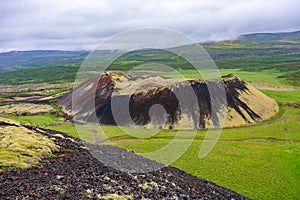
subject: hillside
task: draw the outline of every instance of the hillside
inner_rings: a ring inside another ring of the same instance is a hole
[[[294,32],[289,32],[269,33],[257,33],[241,35],[238,39],[239,42],[254,42],[264,44],[272,43],[276,43],[280,45],[299,45],[300,37],[300,31],[296,31]]]
[[[248,198],[210,182],[190,175],[178,169],[171,167],[167,167],[120,148],[111,146],[96,146],[85,144],[91,148],[97,148],[103,155],[115,160],[121,165],[127,166],[139,164],[144,167],[156,165],[161,165],[162,169],[155,172],[134,174],[114,169],[113,167],[108,167],[92,156],[81,141],[65,134],[60,132],[39,128],[28,125],[15,124],[14,122],[7,123],[0,119],[1,126],[0,130],[5,129],[18,127],[21,132],[26,131],[24,134],[38,135],[45,141],[51,141],[59,149],[52,156],[41,160],[37,167],[26,169],[16,169],[10,170],[0,173],[0,199],[39,199],[43,198],[52,199],[107,199],[162,199],[166,198],[171,199],[215,199],[248,199]],[[44,148],[49,148],[46,143],[39,142],[40,138],[36,138],[36,142],[41,146],[33,146],[35,151],[42,153]],[[24,151],[23,149],[21,159],[32,159],[30,150]],[[22,166],[20,162],[16,167],[28,167],[28,165]],[[0,162],[11,160],[2,158]],[[17,158],[17,155],[12,154],[9,156]],[[28,139],[27,145],[32,145]]]
[[[0,53],[0,72],[4,72],[17,70],[29,68],[36,68],[48,66],[53,66],[57,65],[70,64],[78,63],[82,62],[84,58],[88,55],[88,51],[69,51],[47,50],[35,50],[33,51],[15,51]]]
[[[300,41],[299,32],[293,32],[291,33],[261,33],[245,35],[240,36],[237,40],[231,41],[211,42],[202,44],[204,48],[208,51],[219,69],[239,69],[243,71],[252,71],[260,72],[265,71],[274,75],[282,81],[295,86],[299,86],[299,82],[295,81],[300,70]],[[75,79],[76,72],[79,68],[80,64],[84,59],[88,52],[56,51],[44,51],[24,51],[0,53],[0,84],[14,84],[70,81]],[[176,55],[163,50],[150,49],[130,52],[122,56],[116,60],[109,66],[109,70],[121,70],[125,71],[139,65],[153,63],[164,64],[176,69],[193,69],[193,67],[185,60],[180,56]],[[23,70],[17,73],[9,71],[13,70]],[[101,54],[108,54],[110,51],[102,51]],[[38,68],[36,69],[27,69],[29,68]]]

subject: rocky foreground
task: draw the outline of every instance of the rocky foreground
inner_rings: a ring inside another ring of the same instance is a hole
[[[60,147],[58,151],[51,156],[42,160],[38,166],[27,169],[17,169],[5,171],[0,174],[0,199],[100,199],[247,199],[247,198],[234,192],[210,182],[190,175],[178,169],[171,167],[164,167],[158,171],[147,173],[128,173],[108,167],[93,157],[80,140],[71,137],[63,133],[29,126],[24,127],[40,134],[44,135],[53,140]],[[118,154],[121,163],[134,159],[144,163],[144,165],[159,165],[159,164],[127,151],[116,147],[105,145],[98,150],[109,154]]]

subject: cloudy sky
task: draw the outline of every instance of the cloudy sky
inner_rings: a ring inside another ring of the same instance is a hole
[[[136,28],[149,27],[158,27],[174,29],[183,33],[198,41],[233,39],[242,34],[258,32],[266,32],[291,31],[300,30],[300,14],[299,10],[300,4],[299,0],[274,0],[270,1],[254,0],[137,0],[126,0],[122,1],[110,0],[45,0],[41,1],[35,0],[0,0],[0,51],[42,49],[82,50],[95,48],[100,42],[109,37],[120,32]]]

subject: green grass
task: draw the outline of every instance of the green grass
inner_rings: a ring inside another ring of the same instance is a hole
[[[283,73],[281,73],[273,70],[253,71],[254,72],[245,71],[238,69],[221,69],[221,74],[224,75],[231,73],[232,73],[248,83],[263,84],[271,86],[290,87],[291,87],[291,84],[290,84],[286,81],[283,79],[278,78],[279,75]]]
[[[62,125],[58,126],[46,126],[46,128],[62,132],[66,133],[74,137],[79,138],[77,131],[75,126],[70,123],[63,123]]]
[[[0,84],[9,84],[16,85],[14,84],[36,83],[40,83],[44,82],[51,83],[55,83],[70,82],[75,80],[76,74],[80,66],[79,64],[72,64],[70,65],[66,65],[52,66],[39,68],[27,69],[20,70],[0,73]]]
[[[296,89],[298,90],[290,91],[275,91],[261,90],[263,93],[273,98],[282,103],[288,103],[286,102],[295,103],[300,103],[300,89]]]
[[[237,68],[241,69],[252,68],[256,68],[257,70],[257,67],[264,68],[272,65],[276,65],[282,63],[297,63],[299,62],[299,58],[300,52],[295,52],[297,53],[290,53],[280,54],[276,55],[276,54],[257,56],[249,56],[241,58],[232,58],[224,59],[216,61],[217,65],[221,68]]]
[[[39,114],[41,115],[25,116],[5,115],[0,115],[0,117],[1,117],[17,121],[24,124],[30,124],[32,125],[50,129],[55,130],[66,133],[74,137],[79,137],[75,126],[69,122],[64,122],[62,118],[54,114],[45,114],[43,115]]]
[[[300,83],[300,70],[293,72],[288,72],[278,77],[281,78],[285,79],[290,82],[294,85],[298,85],[299,87]],[[300,68],[299,66],[298,69]]]
[[[13,120],[26,124],[31,124],[35,126],[45,127],[50,124],[52,123],[59,122],[59,118],[57,116],[49,114],[44,114],[46,115],[42,115],[24,116],[6,115],[1,115],[1,117]]]
[[[174,78],[182,78],[180,77],[189,78],[201,78],[205,77],[210,78],[216,78],[221,75],[227,75],[232,73],[233,74],[237,76],[243,80],[251,84],[252,83],[270,86],[287,87],[295,87],[295,86],[285,79],[279,77],[284,73],[273,70],[250,71],[246,71],[239,69],[230,69],[208,70],[201,70],[200,73],[197,71],[193,69],[189,70],[180,70],[180,69],[176,72],[167,72],[160,74],[163,76]]]
[[[187,172],[229,188],[244,195],[254,199],[296,199],[299,195],[297,188],[300,176],[298,167],[300,163],[298,159],[300,155],[300,147],[299,143],[288,145],[284,145],[277,142],[270,141],[230,142],[218,142],[212,152],[206,157],[199,160],[196,156],[202,142],[196,140],[184,155],[172,165],[179,168],[183,169]]]

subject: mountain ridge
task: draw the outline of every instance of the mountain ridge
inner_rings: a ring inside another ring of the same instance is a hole
[[[22,69],[29,68],[38,68],[48,66],[68,64],[81,63],[90,51],[77,51],[55,50],[30,50],[26,51],[18,51],[0,52],[0,72],[5,72]],[[255,42],[262,43],[271,43],[276,42],[291,44],[291,42],[295,42],[300,45],[300,31],[295,31],[293,32],[265,33],[258,33],[244,34],[239,36],[236,40],[232,40],[231,42],[236,43]],[[226,41],[199,43],[205,46],[211,44],[227,42]],[[214,57],[214,51],[211,52],[213,59]],[[239,55],[230,55],[234,57],[236,56],[239,57]],[[288,39],[292,41],[285,41],[283,41]]]

